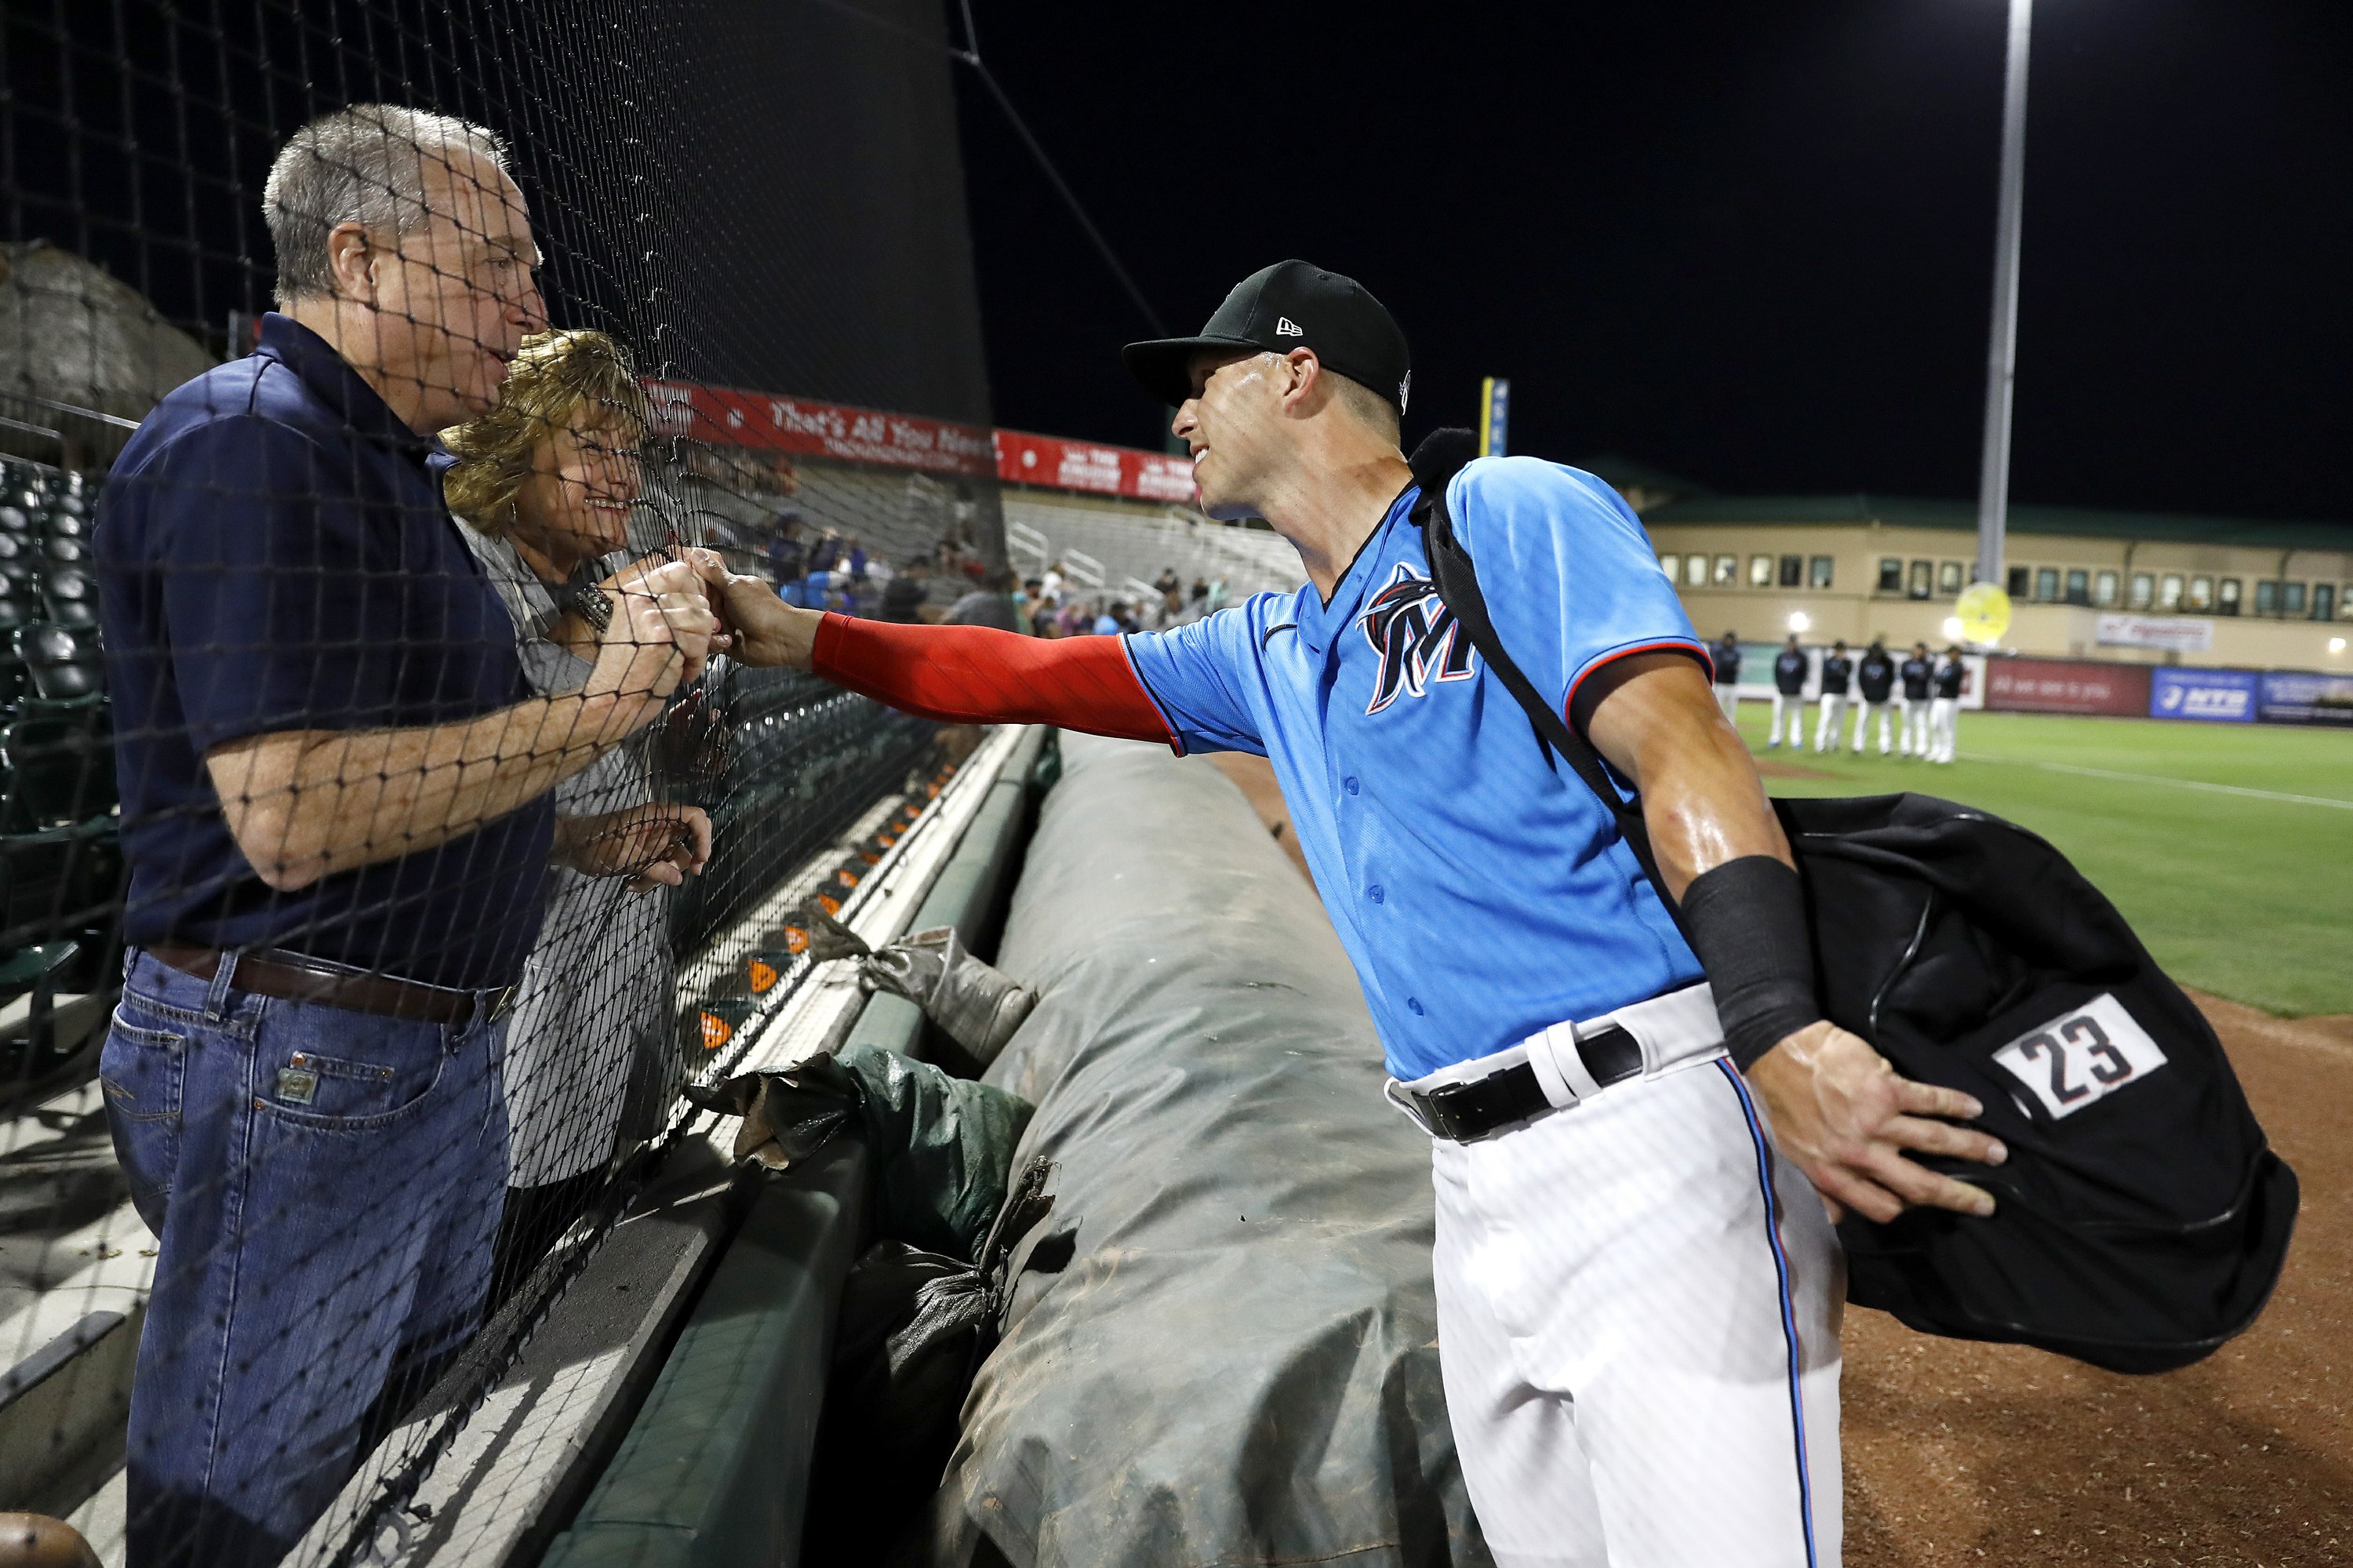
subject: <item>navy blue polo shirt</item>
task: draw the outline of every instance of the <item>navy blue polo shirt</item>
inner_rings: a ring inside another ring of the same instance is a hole
[[[203,374],[170,394],[140,426],[108,477],[95,532],[130,882],[123,932],[134,946],[167,940],[213,948],[276,948],[438,985],[488,988],[515,980],[538,932],[554,810],[550,796],[440,844],[324,877],[298,891],[274,892],[256,874],[231,835],[203,758],[223,744],[270,733],[402,728],[466,722],[529,697],[511,620],[446,511],[432,440],[415,435],[325,341],[288,317],[268,314],[256,353]]]

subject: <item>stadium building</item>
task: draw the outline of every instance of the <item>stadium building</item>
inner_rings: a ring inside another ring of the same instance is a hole
[[[2042,506],[2012,506],[2005,558],[2015,616],[2003,645],[2021,654],[2251,668],[2353,669],[2346,646],[2353,609],[2353,523],[2271,522]],[[1610,463],[1594,465],[1635,503],[1695,623],[1709,636],[1731,628],[1745,641],[1776,641],[1795,628],[1810,642],[1953,641],[1955,602],[1974,574],[1975,504],[1875,496],[1743,497],[1673,494],[1665,485],[1622,482]]]

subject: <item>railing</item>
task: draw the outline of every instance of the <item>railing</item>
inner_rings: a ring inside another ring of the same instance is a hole
[[[1103,563],[1096,557],[1076,549],[1066,549],[1061,554],[1060,558],[1069,577],[1089,587],[1100,589],[1104,587],[1105,572]]]

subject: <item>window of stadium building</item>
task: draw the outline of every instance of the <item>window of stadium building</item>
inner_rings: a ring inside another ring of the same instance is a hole
[[[2256,582],[2253,612],[2257,617],[2270,617],[2278,615],[2279,582],[2266,579]]]
[[[2033,597],[2037,601],[2048,602],[2056,601],[2059,598],[2060,574],[2058,568],[2038,568],[2035,573],[2035,582]]]
[[[2117,604],[2120,591],[2120,574],[2114,569],[2100,570],[2095,576],[2094,597],[2095,605],[2112,608]]]
[[[2090,601],[2089,574],[2087,569],[2069,569],[2065,576],[2065,602],[2074,605],[2088,605]]]
[[[1722,588],[1736,587],[1737,557],[1730,554],[1720,554],[1714,557],[1713,577],[1714,585]]]
[[[1924,601],[1931,597],[1933,563],[1923,560],[1915,560],[1910,563],[1906,591],[1909,599]]]
[[[2282,613],[2292,618],[2306,613],[2307,585],[2302,582],[2286,582],[2282,585],[2283,590]]]
[[[2194,613],[2205,613],[2211,610],[2212,604],[2212,578],[2205,576],[2193,576],[2189,582],[2184,607]]]
[[[1963,563],[1957,561],[1946,561],[1938,565],[1938,597],[1957,597],[1963,588]]]
[[[1697,554],[1693,554],[1686,556],[1684,562],[1684,581],[1687,587],[1697,588],[1706,586],[1709,563],[1707,556]]]
[[[1778,559],[1778,581],[1781,588],[1797,588],[1802,586],[1804,560],[1802,556],[1796,555],[1783,555]]]
[[[2128,608],[2135,609],[2145,609],[2150,607],[2155,596],[2155,579],[2152,573],[2134,573],[2131,578]]]
[[[1672,583],[1679,580],[1681,556],[1674,553],[1663,553],[1658,556],[1658,562],[1660,568]]]
[[[2177,611],[2180,607],[2185,587],[2185,578],[2179,574],[2166,574],[2161,579],[2158,597],[2158,609],[2168,612]]]
[[[1903,588],[1903,563],[1899,558],[1883,557],[1878,562],[1877,592],[1890,594],[1901,593]]]
[[[2242,610],[2242,580],[2234,577],[2224,577],[2219,581],[2216,607],[2219,615],[2238,616]]]
[[[2008,568],[2008,595],[2013,599],[2024,599],[2030,595],[2031,567],[2014,566]]]
[[[2336,618],[2336,588],[2334,584],[2321,583],[2313,585],[2312,620],[2328,620]]]
[[[1765,588],[1772,586],[1774,575],[1774,563],[1770,555],[1753,555],[1749,559],[1748,582],[1751,588]]]
[[[1834,557],[1828,556],[1816,556],[1810,558],[1808,578],[1810,587],[1820,589],[1826,589],[1832,587],[1834,575]]]

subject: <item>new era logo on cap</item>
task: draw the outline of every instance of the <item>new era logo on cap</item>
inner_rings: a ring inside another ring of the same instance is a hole
[[[1305,349],[1314,353],[1324,368],[1393,399],[1402,412],[1409,390],[1409,355],[1406,340],[1387,310],[1355,281],[1295,259],[1266,267],[1234,287],[1198,335],[1129,344],[1122,357],[1148,389],[1174,408],[1196,394],[1190,363],[1200,351],[1263,351],[1286,355]]]

